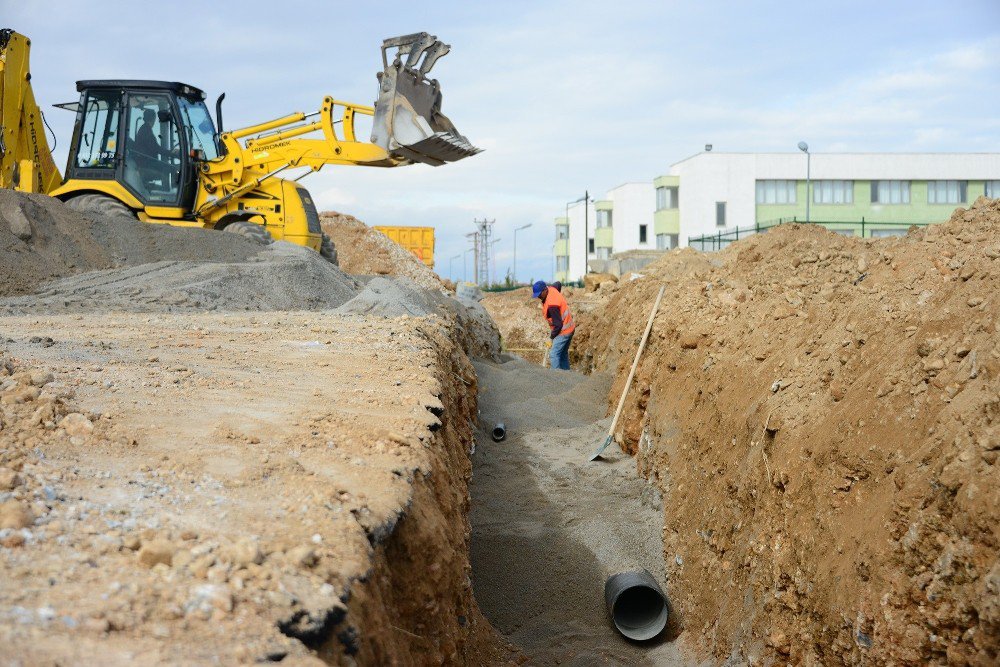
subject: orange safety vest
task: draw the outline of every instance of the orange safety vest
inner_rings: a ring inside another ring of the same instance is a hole
[[[562,328],[559,335],[566,335],[575,331],[575,325],[567,302],[564,296],[557,290],[550,286],[545,300],[542,306],[543,315],[551,327],[552,321],[548,314],[549,307],[558,307],[562,321]]]

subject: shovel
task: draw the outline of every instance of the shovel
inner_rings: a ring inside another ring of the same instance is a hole
[[[626,398],[641,356],[647,342],[665,288],[665,284],[660,289],[650,314],[646,328],[639,345],[612,422],[605,440],[588,460],[593,461],[600,457],[604,450],[612,443],[616,427],[625,403]]]

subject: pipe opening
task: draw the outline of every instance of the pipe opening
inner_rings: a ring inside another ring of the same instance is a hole
[[[648,571],[619,573],[609,578],[605,587],[606,601],[615,626],[625,637],[638,641],[650,640],[660,634],[666,626],[669,614],[666,598]]]
[[[493,429],[491,434],[493,441],[498,442],[503,441],[506,436],[506,430],[505,426],[502,422],[495,425]]]

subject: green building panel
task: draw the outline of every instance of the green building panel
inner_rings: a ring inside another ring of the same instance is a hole
[[[679,176],[665,175],[664,176],[660,176],[654,179],[653,184],[654,188],[665,187],[679,187]]]
[[[613,201],[609,200],[597,200],[594,202],[595,210],[598,211],[609,211],[613,210]]]
[[[568,239],[559,239],[555,241],[554,250],[554,254],[557,256],[568,256],[569,254]]]
[[[595,229],[594,243],[596,248],[613,248],[613,228],[607,227],[603,227]]]
[[[662,209],[654,212],[654,234],[658,235],[663,234],[680,234],[680,218],[679,209]]]
[[[869,180],[855,181],[853,187],[853,202],[849,204],[822,204],[812,203],[809,214],[810,221],[829,222],[860,223],[855,225],[834,225],[830,227],[837,231],[852,230],[857,237],[861,235],[861,219],[865,220],[865,237],[871,229],[893,229],[916,223],[933,223],[946,221],[958,207],[967,205],[985,192],[985,181],[968,181],[967,201],[954,204],[928,204],[928,181],[910,181],[910,202],[898,204],[871,203],[872,184]],[[756,204],[756,223],[762,225],[793,218],[804,222],[806,218],[807,183],[803,180],[796,182],[796,204]]]

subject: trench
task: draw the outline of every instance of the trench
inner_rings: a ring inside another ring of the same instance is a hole
[[[671,665],[688,664],[678,645],[679,621],[673,609],[667,629],[656,639],[641,644],[628,641],[614,630],[604,606],[603,584],[608,575],[627,569],[647,568],[670,594],[664,574],[662,537],[663,507],[659,491],[636,474],[635,461],[612,446],[604,461],[586,461],[605,433],[611,419],[604,417],[609,377],[549,370],[508,355],[499,363],[477,360],[480,417],[471,487],[471,554],[474,594],[483,613],[497,631],[523,651],[530,664],[588,665],[593,664]],[[505,441],[493,442],[489,435],[494,423],[504,421],[508,432]]]

